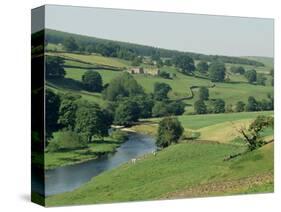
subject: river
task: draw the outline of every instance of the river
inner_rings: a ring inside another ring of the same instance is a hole
[[[95,160],[92,160],[78,164],[62,167],[46,171],[45,174],[45,195],[48,196],[65,192],[74,190],[90,180],[91,179],[105,171],[110,170],[118,166],[131,160],[132,159],[153,151],[156,149],[155,142],[155,138],[143,134],[133,133],[129,135],[129,139],[120,146],[115,153],[100,158]]]

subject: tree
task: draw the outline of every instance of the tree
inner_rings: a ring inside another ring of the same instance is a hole
[[[214,108],[213,111],[215,113],[224,113],[225,111],[225,104],[224,100],[220,99],[216,99],[213,103]]]
[[[168,72],[162,71],[161,71],[159,75],[161,77],[166,79],[170,79],[170,74]]]
[[[63,41],[63,45],[66,50],[69,51],[77,51],[78,49],[78,44],[77,44],[75,39],[73,37],[69,37],[67,38]]]
[[[134,66],[139,66],[142,62],[142,57],[135,57],[133,60],[131,65]]]
[[[239,74],[243,75],[245,73],[245,69],[241,66],[231,66],[230,71],[233,73]]]
[[[209,77],[212,82],[223,82],[225,78],[225,65],[222,63],[216,62],[214,62],[210,64],[209,69]]]
[[[246,111],[258,111],[258,109],[259,109],[257,100],[252,96],[249,96],[248,98],[248,102],[246,106]]]
[[[45,99],[46,103],[46,122],[45,120],[46,126],[46,137],[49,138],[51,137],[52,133],[53,132],[58,129],[58,123],[59,114],[60,100],[59,96],[49,89],[46,89]]]
[[[153,107],[152,110],[152,116],[155,117],[162,117],[168,115],[169,111],[168,110],[167,103],[162,101],[160,102],[156,102]]]
[[[256,70],[252,69],[251,70],[247,70],[245,73],[245,76],[249,83],[253,83],[256,82],[257,78],[257,75]]]
[[[175,63],[176,67],[180,68],[181,72],[185,73],[186,74],[190,74],[194,72],[195,68],[194,62],[192,58],[186,55],[180,55],[175,58]]]
[[[241,101],[239,101],[236,103],[235,110],[237,112],[243,112],[245,109],[245,103]]]
[[[137,82],[133,77],[133,76],[128,73],[124,72],[126,73],[123,73],[112,80],[104,91],[103,93],[103,97],[108,100],[111,101],[115,101],[119,98],[126,97],[130,97],[144,94],[144,90],[143,89]]]
[[[248,146],[248,150],[251,151],[252,151],[259,148],[265,144],[267,143],[263,138],[262,133],[266,128],[271,127],[273,128],[274,122],[273,117],[269,116],[265,116],[261,115],[262,116],[259,116],[252,122],[247,130],[242,128],[239,130],[238,130],[241,134],[243,136],[244,140]]]
[[[257,74],[256,82],[258,85],[262,85],[265,86],[266,81],[266,77],[262,74]]]
[[[104,121],[105,119],[103,111],[102,111],[98,105],[94,103],[90,103],[86,101],[80,102],[79,103],[78,108],[76,112],[75,129],[76,132],[86,137],[87,141],[90,142],[92,141],[92,137],[95,136],[99,137],[103,137],[108,135],[108,129],[110,128],[110,124],[108,121]]]
[[[173,143],[178,143],[179,139],[183,133],[184,129],[178,119],[173,117],[167,117],[163,119],[162,119],[159,124],[157,136],[156,145],[159,147],[163,148],[167,147]]]
[[[168,104],[167,105],[167,110],[168,114],[173,115],[182,115],[184,113],[185,109],[185,105],[184,103],[179,101],[180,102],[173,101],[175,102],[172,102]]]
[[[172,63],[171,59],[167,59],[164,61],[164,65],[169,66],[173,65],[172,64]]]
[[[85,90],[93,92],[100,92],[103,88],[103,84],[101,75],[98,72],[94,71],[88,71],[84,73],[82,77],[82,84],[85,89]]]
[[[114,124],[118,125],[129,126],[131,125],[138,120],[140,112],[139,108],[137,103],[131,100],[124,100],[121,104],[120,102],[118,106],[116,109],[114,119]]]
[[[66,93],[66,94],[60,96],[61,101],[59,109],[59,116],[58,123],[65,129],[73,131],[75,127],[76,113],[78,106],[78,99],[82,98],[81,97],[81,96],[70,93]]]
[[[139,118],[150,118],[152,115],[152,109],[154,105],[154,102],[151,96],[152,95],[138,95],[140,96],[130,97],[129,97],[131,100],[137,103],[139,110]]]
[[[170,85],[166,83],[162,83],[156,82],[154,85],[154,99],[158,101],[162,101],[168,99],[168,93],[171,89]]]
[[[50,141],[47,147],[47,150],[51,152],[55,152],[61,150],[71,150],[76,149],[83,148],[87,146],[87,140],[82,136],[72,131],[58,131],[60,132],[56,132],[56,137],[55,137],[52,139]]]
[[[53,56],[46,56],[46,78],[50,79],[55,78],[63,78],[65,75],[65,71],[63,65],[64,65],[64,61],[61,57]]]
[[[206,114],[207,112],[207,107],[204,102],[203,100],[199,100],[195,102],[194,105],[194,109],[197,114]]]
[[[203,86],[199,88],[199,99],[202,100],[208,100],[209,96],[209,89],[206,87]]]
[[[199,72],[203,74],[206,74],[208,70],[209,66],[207,62],[203,61],[200,61],[197,65],[196,67]]]

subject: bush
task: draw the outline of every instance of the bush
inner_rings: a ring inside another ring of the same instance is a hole
[[[87,146],[87,140],[82,136],[74,132],[70,131],[60,131],[55,134],[54,138],[50,140],[47,150],[49,151],[69,150],[74,149],[83,148]]]

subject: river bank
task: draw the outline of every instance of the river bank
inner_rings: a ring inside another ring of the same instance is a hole
[[[138,158],[146,154],[149,154],[156,149],[155,143],[155,139],[147,135],[136,133],[130,133],[128,139],[128,140],[122,143],[116,150],[114,154],[108,154],[103,157],[98,157],[98,158],[81,163],[73,164],[70,166],[66,166],[58,167],[54,169],[50,169],[46,171],[45,180],[45,193],[47,196],[56,194],[72,190],[79,187],[101,173],[115,168],[122,164],[129,162],[134,158]]]
[[[116,152],[116,149],[125,141],[116,140],[109,138],[107,138],[102,141],[95,142],[88,144],[88,147],[80,149],[76,149],[72,150],[55,152],[45,152],[45,165],[44,163],[45,170],[49,170],[61,167],[77,164],[86,162],[91,160],[95,160],[102,156],[104,156]]]

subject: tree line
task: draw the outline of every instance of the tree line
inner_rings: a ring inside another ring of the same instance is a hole
[[[172,58],[175,56],[180,56],[184,55],[189,57],[195,60],[202,60],[210,62],[217,61],[221,61],[222,63],[226,63],[241,64],[257,66],[264,66],[264,64],[257,61],[244,58],[226,56],[212,55],[208,55],[186,52],[182,52],[174,50],[170,50],[142,45],[123,42],[114,41],[86,36],[68,33],[47,29],[45,35],[46,33],[46,43],[53,43],[57,44],[59,43],[64,44],[65,48],[69,51],[75,51],[91,53],[99,53],[105,56],[109,56],[132,60],[137,56],[144,56],[155,57],[159,56],[162,58]]]

